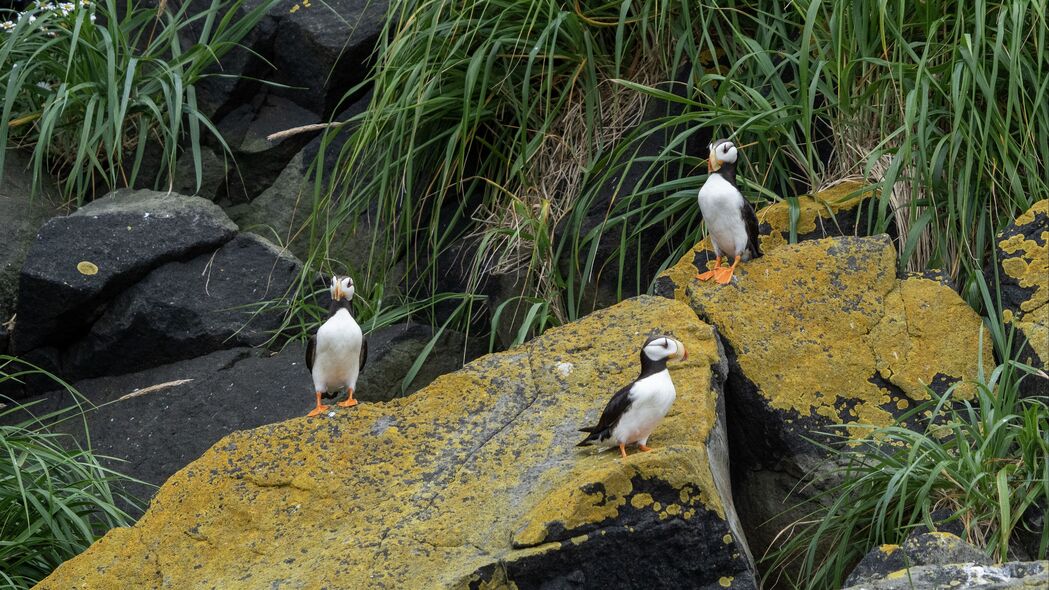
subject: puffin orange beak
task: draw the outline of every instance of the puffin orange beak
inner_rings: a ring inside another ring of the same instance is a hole
[[[708,159],[708,168],[710,172],[716,172],[721,166],[720,162],[716,156],[716,150],[711,150]]]

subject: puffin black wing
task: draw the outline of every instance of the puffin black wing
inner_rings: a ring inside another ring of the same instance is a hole
[[[747,246],[751,255],[751,259],[760,258],[763,254],[760,248],[758,221],[752,205],[744,198],[741,213],[745,223],[748,240]]]
[[[306,364],[308,371],[312,371],[316,348],[316,336],[311,336],[308,340],[306,348],[305,359]]]
[[[360,353],[359,358],[359,362],[358,373],[363,372],[367,360],[368,350],[368,342],[366,336],[362,336],[362,341]]]
[[[590,434],[576,446],[587,446],[595,442],[611,436],[611,430],[615,428],[622,416],[632,404],[630,396],[634,381],[614,394],[604,409],[596,426],[583,428],[579,430]]]

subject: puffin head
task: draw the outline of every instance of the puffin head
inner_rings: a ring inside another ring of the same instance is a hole
[[[725,164],[733,164],[737,161],[738,153],[738,149],[731,140],[718,140],[708,146],[709,150],[708,164],[710,172],[716,172]]]
[[[332,301],[339,301],[343,299],[348,301],[352,300],[355,291],[352,278],[347,276],[341,277],[337,275],[333,275],[330,290]]]
[[[651,361],[670,360],[678,360],[682,361],[687,360],[688,356],[684,345],[680,341],[668,336],[661,335],[649,338],[644,345],[642,350],[642,354]]]

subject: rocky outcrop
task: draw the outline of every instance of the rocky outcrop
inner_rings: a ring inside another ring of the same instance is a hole
[[[799,515],[784,511],[784,502],[793,491],[799,501],[820,491],[817,485],[798,491],[797,483],[825,463],[825,455],[811,440],[833,443],[836,439],[823,435],[835,424],[886,425],[912,407],[956,383],[977,377],[982,320],[955,292],[941,282],[916,277],[897,279],[896,254],[888,237],[831,238],[769,248],[765,256],[740,266],[732,283],[725,286],[694,280],[704,256],[692,251],[664,275],[664,287],[717,328],[727,348],[731,366],[727,394],[737,505],[755,552],[764,552],[779,531]],[[989,335],[984,334],[982,357],[989,371],[993,361]],[[972,392],[964,383],[954,393],[965,398]]]
[[[221,349],[265,344],[279,330],[284,315],[279,312],[260,313],[263,302],[286,302],[301,271],[301,262],[254,234],[241,234],[218,249],[185,261],[173,261],[157,268],[111,301],[86,335],[65,352],[63,366],[65,375],[76,378],[125,373],[205,354]]]
[[[860,586],[883,579],[898,571],[915,566],[943,565],[964,563],[980,566],[991,566],[992,562],[983,551],[965,542],[954,534],[933,531],[909,535],[902,545],[886,544],[875,548],[868,553],[854,569],[845,582],[846,587]]]
[[[1045,369],[1049,363],[1049,200],[1043,200],[1034,205],[997,236],[997,269],[988,272],[988,285],[994,285],[996,278],[1000,286],[1005,321],[1017,329],[1018,339],[1026,339],[1027,343],[1021,353],[1021,360],[1037,368]],[[1049,379],[1037,376],[1028,376],[1023,384],[1026,393],[1030,395],[1049,395]]]
[[[303,587],[352,588],[368,587],[463,588],[497,587],[680,587],[682,579],[697,588],[755,588],[754,575],[732,506],[721,412],[723,364],[714,332],[681,303],[640,297],[551,331],[527,344],[504,353],[484,357],[407,398],[383,404],[365,404],[318,419],[301,419],[230,435],[167,481],[135,527],[113,530],[83,554],[59,567],[39,588],[100,587],[273,587],[290,583]],[[636,377],[638,344],[652,332],[671,332],[688,346],[690,360],[671,369],[680,397],[651,442],[655,452],[634,454],[626,459],[575,447],[579,426],[595,420],[612,391]]]
[[[9,321],[16,307],[18,276],[30,246],[38,230],[48,219],[57,214],[57,210],[51,199],[59,193],[51,182],[38,189],[38,194],[33,195],[32,177],[28,170],[29,162],[27,155],[13,149],[8,149],[5,155],[3,175],[0,184],[0,233],[3,237],[3,246],[0,250],[0,325]],[[7,351],[5,339],[0,336],[0,353]],[[0,328],[0,332],[5,332],[7,328]]]
[[[20,354],[45,345],[66,341],[79,335],[97,315],[101,304],[145,276],[152,269],[169,261],[187,259],[211,250],[232,239],[237,229],[219,207],[203,199],[150,191],[118,191],[87,205],[70,215],[51,219],[40,230],[30,248],[19,278],[18,318],[13,337],[15,352]]]
[[[999,565],[987,566],[968,563],[941,565],[925,565],[899,569],[881,578],[847,587],[847,590],[1045,590],[1049,577],[1049,561],[1037,562],[1011,562]]]

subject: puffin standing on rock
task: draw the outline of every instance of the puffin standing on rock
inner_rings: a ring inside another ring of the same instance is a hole
[[[328,319],[309,340],[306,351],[306,365],[312,374],[316,395],[316,407],[307,416],[316,416],[328,410],[329,406],[321,405],[321,396],[328,392],[346,388],[348,395],[346,400],[337,404],[341,407],[351,407],[357,405],[354,395],[357,380],[367,361],[367,341],[360,327],[352,316],[350,303],[354,294],[354,286],[351,277],[333,276],[330,290],[331,300]]]
[[[697,278],[702,281],[713,279],[720,284],[726,284],[731,281],[735,268],[741,260],[746,261],[762,256],[759,243],[758,222],[753,208],[743,196],[736,184],[735,169],[739,149],[730,140],[721,140],[709,145],[709,175],[698,194],[698,201],[716,257],[714,269],[699,274]],[[733,259],[731,266],[727,268],[721,266],[722,255]]]
[[[646,341],[640,353],[641,365],[641,375],[630,384],[615,393],[604,409],[596,426],[579,429],[590,434],[576,446],[599,445],[609,447],[618,446],[622,457],[627,458],[625,445],[636,443],[642,452],[653,450],[646,446],[649,437],[668,412],[676,397],[676,391],[667,368],[667,360],[687,360],[687,352],[682,342],[667,336],[654,336]]]

